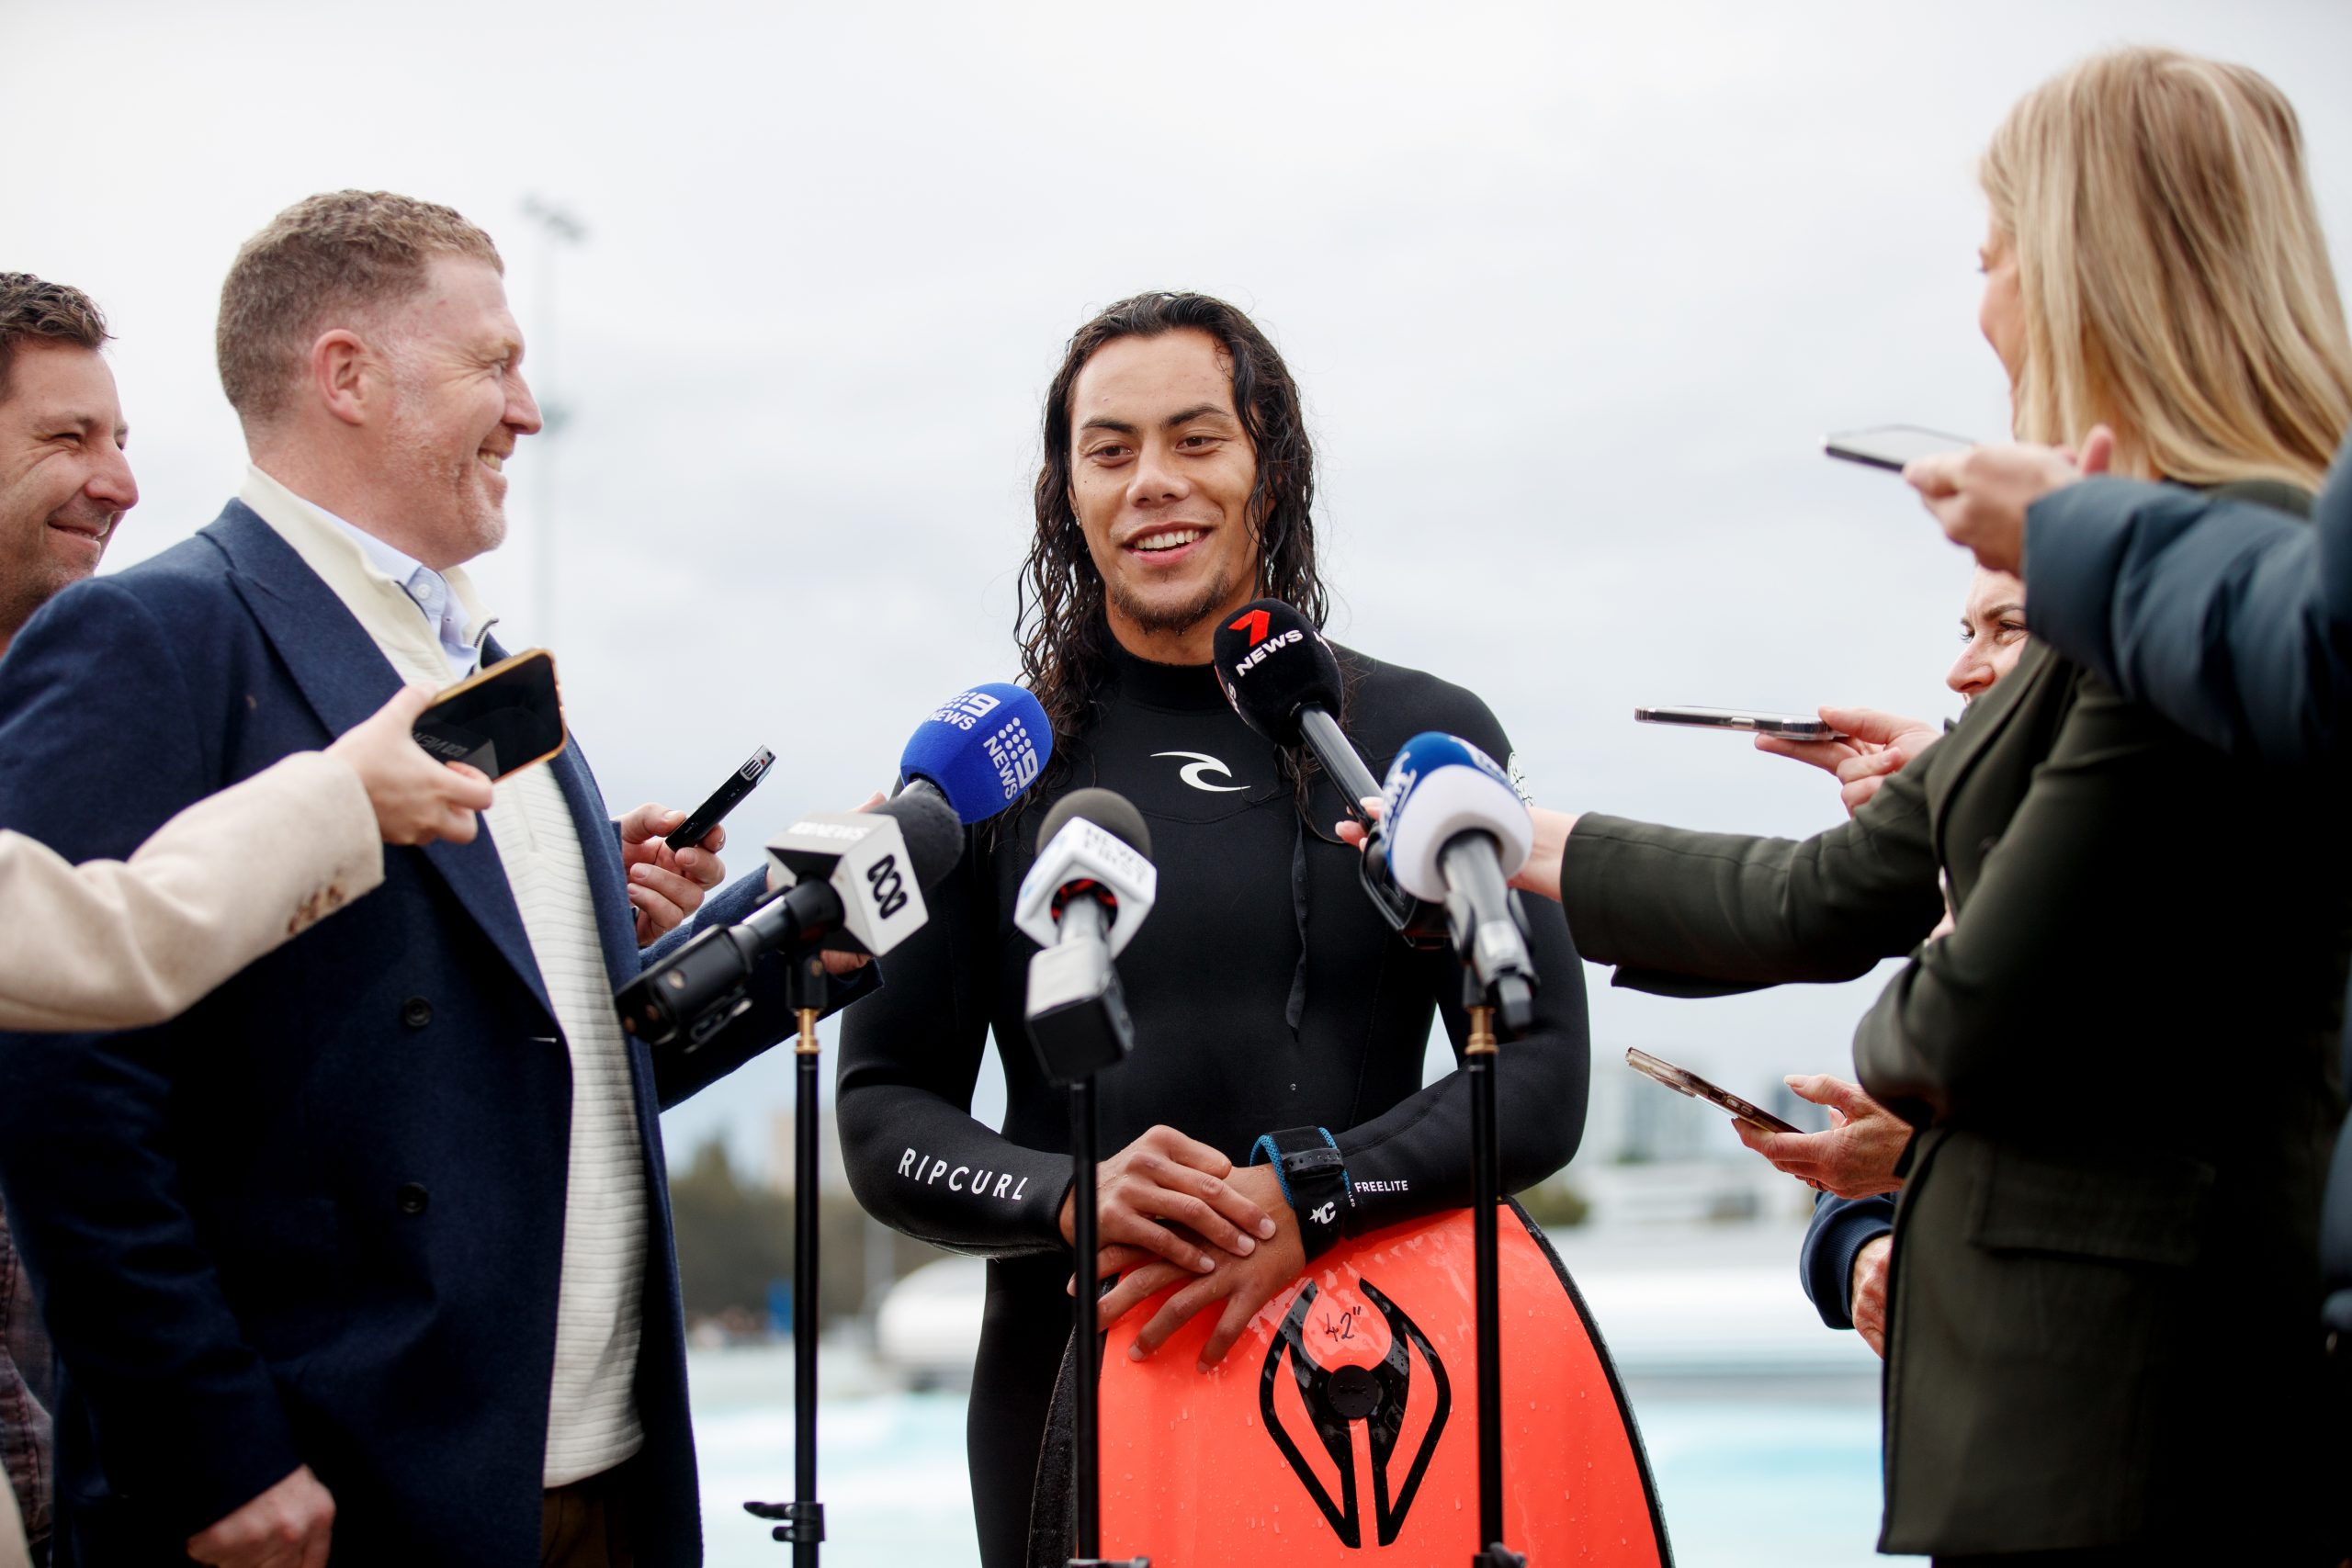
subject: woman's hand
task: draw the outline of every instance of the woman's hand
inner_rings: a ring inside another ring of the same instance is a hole
[[[1276,1220],[1249,1194],[1257,1190],[1220,1151],[1164,1125],[1154,1127],[1122,1150],[1101,1162],[1098,1172],[1098,1239],[1104,1250],[1123,1246],[1134,1249],[1134,1256],[1157,1256],[1191,1275],[1206,1274],[1220,1261],[1203,1243],[1238,1258],[1247,1258],[1278,1233]],[[1058,1224],[1065,1241],[1074,1242],[1074,1190],[1062,1206]]]
[[[416,846],[442,840],[461,843],[471,841],[479,829],[478,814],[492,804],[492,781],[471,766],[436,761],[413,739],[414,721],[435,698],[432,688],[412,684],[401,689],[376,713],[325,747],[325,753],[353,768],[366,790],[384,843]]]
[[[1928,721],[1864,708],[1821,707],[1817,712],[1846,739],[1834,740],[1799,741],[1759,733],[1755,739],[1756,749],[1824,769],[1840,780],[1840,800],[1850,816],[1873,796],[1888,776],[1901,769],[1941,735],[1939,728]]]
[[[1217,1322],[1196,1363],[1203,1372],[1220,1362],[1257,1312],[1299,1277],[1306,1266],[1299,1232],[1272,1165],[1234,1170],[1228,1184],[1273,1216],[1276,1227],[1271,1239],[1247,1258],[1221,1257],[1204,1276],[1128,1247],[1105,1247],[1097,1259],[1096,1277],[1123,1276],[1098,1306],[1098,1322],[1106,1328],[1171,1284],[1185,1281],[1143,1325],[1128,1353],[1131,1359],[1144,1360],[1186,1323],[1203,1311],[1220,1307]]]
[[[1802,1099],[1828,1108],[1833,1126],[1819,1134],[1783,1134],[1766,1131],[1743,1122],[1734,1122],[1735,1132],[1743,1143],[1784,1172],[1840,1197],[1851,1199],[1894,1192],[1904,1184],[1894,1169],[1913,1134],[1913,1128],[1875,1101],[1857,1086],[1827,1075],[1791,1076],[1784,1080]]]

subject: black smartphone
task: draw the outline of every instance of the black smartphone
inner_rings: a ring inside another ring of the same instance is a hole
[[[1825,439],[1824,447],[1826,456],[1898,473],[1913,458],[1966,449],[1978,444],[1967,438],[1911,425],[1890,425],[1831,434]]]
[[[1770,735],[1796,740],[1829,740],[1846,738],[1818,716],[1691,706],[1643,706],[1634,709],[1636,722],[1709,728]]]
[[[761,782],[775,758],[772,750],[763,747],[736,770],[663,841],[673,851],[695,847]]]
[[[561,752],[567,738],[553,657],[543,649],[528,649],[499,661],[439,694],[413,724],[413,738],[430,754],[445,761],[463,762],[496,780]]]
[[[1628,1066],[1681,1094],[1704,1100],[1739,1119],[1765,1131],[1797,1134],[1803,1130],[1683,1068],[1636,1049],[1627,1049]]]

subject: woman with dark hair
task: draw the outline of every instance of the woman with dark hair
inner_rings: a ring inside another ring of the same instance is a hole
[[[1435,1014],[1459,1051],[1467,1034],[1453,955],[1414,950],[1396,940],[1359,886],[1354,851],[1316,828],[1339,813],[1336,789],[1241,724],[1208,667],[1214,634],[1253,597],[1282,596],[1319,624],[1327,601],[1315,562],[1311,452],[1296,389],[1272,344],[1237,310],[1200,295],[1153,293],[1114,305],[1079,332],[1048,393],[1022,623],[1024,674],[1054,721],[1054,756],[1025,812],[973,833],[967,857],[932,897],[930,923],[890,955],[888,987],[847,1017],[837,1107],[845,1163],[861,1201],[897,1229],[989,1259],[988,1303],[968,1418],[976,1509],[985,1564],[1011,1568],[1025,1561],[1033,1501],[1064,1501],[1040,1480],[1040,1442],[1071,1325],[1068,1286],[1116,1273],[1104,1324],[1175,1286],[1138,1335],[1147,1356],[1197,1314],[1216,1320],[1200,1358],[1204,1372],[1221,1359],[1256,1312],[1339,1239],[1470,1201],[1469,1094],[1459,1072],[1424,1087],[1422,1065]],[[1011,918],[1047,803],[1070,788],[1101,784],[1128,796],[1148,820],[1159,877],[1156,908],[1118,962],[1136,1044],[1097,1085],[1102,1143],[1100,1258],[1073,1258],[1068,1096],[1047,1081],[1025,1042],[1023,1002],[1033,944]],[[1566,1164],[1581,1133],[1588,1059],[1580,967],[1557,908],[1532,908],[1529,946],[1545,983],[1533,1032],[1510,1046],[1501,1129],[1506,1187],[1523,1189]],[[1510,742],[1476,696],[1429,676],[1337,649],[1348,682],[1347,727],[1378,768],[1420,730],[1443,729],[1502,756]],[[1001,1135],[969,1117],[972,1086],[991,1029],[1006,1072],[1009,1106]],[[1069,1544],[1041,1505],[1042,1551],[1058,1562]],[[1280,1165],[1250,1162],[1270,1139]]]

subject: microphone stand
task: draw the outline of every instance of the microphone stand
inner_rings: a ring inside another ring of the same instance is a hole
[[[1473,1568],[1525,1568],[1526,1559],[1504,1546],[1500,1401],[1498,1208],[1501,1200],[1496,1077],[1498,1044],[1494,1028],[1495,1012],[1472,976],[1465,972],[1465,989],[1471,993],[1464,1069],[1471,1087],[1474,1174],[1474,1269],[1476,1283],[1475,1325],[1478,1421],[1479,1540],[1485,1544],[1473,1559]]]
[[[1449,926],[1461,961],[1469,1031],[1464,1053],[1472,1101],[1474,1262],[1478,1427],[1479,1546],[1472,1568],[1526,1568],[1526,1559],[1504,1544],[1498,1211],[1502,1199],[1497,1085],[1498,1021],[1515,1037],[1532,1022],[1533,988],[1518,912],[1490,855],[1465,852],[1466,832],[1452,840],[1440,854],[1450,886],[1476,891],[1448,897]],[[1510,919],[1492,922],[1501,930],[1480,927],[1475,910],[1509,908]]]
[[[746,1511],[761,1518],[784,1521],[772,1529],[773,1540],[793,1545],[793,1568],[818,1568],[820,1543],[824,1540],[824,1509],[817,1498],[818,1337],[820,1311],[819,1231],[819,1043],[814,1031],[829,984],[820,953],[812,950],[794,957],[786,974],[786,1000],[797,1015],[799,1030],[796,1045],[793,1333],[795,1358],[795,1489],[791,1503],[745,1502]]]
[[[1097,1282],[1089,1272],[1099,1251],[1097,1130],[1094,1090],[1099,1066],[1122,1060],[1133,1047],[1133,1028],[1114,971],[1105,962],[1100,978],[1076,996],[1057,998],[1050,1006],[1030,1012],[1027,1025],[1050,1077],[1069,1084],[1074,1178],[1072,1201],[1074,1261],[1073,1352],[1074,1373],[1073,1475],[1074,1551],[1067,1568],[1150,1568],[1148,1557],[1110,1560],[1100,1557],[1099,1420],[1100,1337]],[[1102,952],[1108,933],[1105,910],[1092,897],[1069,898],[1061,917],[1059,947],[1086,943]],[[1068,1066],[1081,1062],[1095,1064],[1091,1069],[1068,1076]],[[1032,1002],[1035,1004],[1038,987],[1033,979]]]

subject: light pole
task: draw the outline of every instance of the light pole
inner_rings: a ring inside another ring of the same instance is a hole
[[[584,243],[589,233],[583,223],[567,209],[533,195],[523,199],[522,211],[540,228],[537,328],[532,358],[543,423],[537,452],[537,538],[533,553],[533,638],[541,647],[554,643],[556,489],[556,451],[570,412],[559,400],[555,376],[557,327],[556,289],[558,256],[563,245]]]

